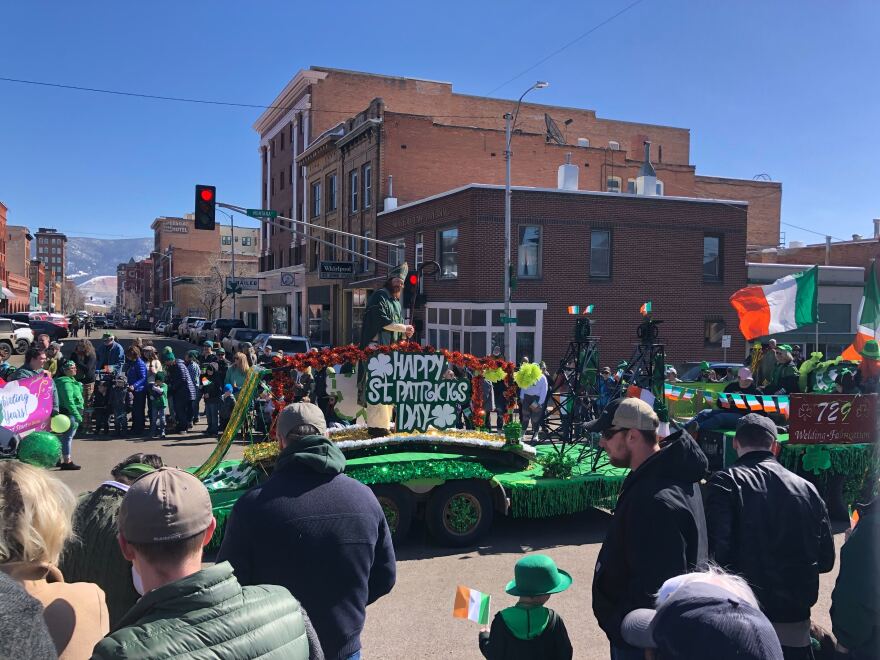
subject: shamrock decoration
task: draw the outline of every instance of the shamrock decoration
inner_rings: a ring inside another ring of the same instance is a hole
[[[434,419],[434,424],[436,427],[441,429],[450,427],[455,424],[456,414],[455,408],[450,404],[449,403],[434,406],[431,412]]]
[[[826,448],[817,445],[807,448],[802,459],[802,463],[804,470],[808,471],[815,475],[830,468],[831,466],[831,458],[830,453]]]
[[[798,415],[800,419],[809,419],[812,415],[812,408],[809,404],[803,403],[798,410]]]
[[[392,358],[386,354],[379,354],[369,359],[368,369],[370,373],[376,376],[391,376],[393,372]]]

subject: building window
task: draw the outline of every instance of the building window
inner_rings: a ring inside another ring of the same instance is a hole
[[[622,180],[621,177],[615,176],[608,176],[606,183],[606,190],[609,192],[620,193],[621,191]]]
[[[590,276],[600,278],[609,278],[611,275],[611,234],[610,230],[592,230],[590,236]]]
[[[518,262],[518,276],[522,278],[536,278],[541,276],[541,228],[538,226],[519,226],[519,233]]]
[[[454,278],[458,276],[457,255],[458,228],[451,228],[438,232],[438,250],[439,262],[441,267],[440,276],[444,278]]]
[[[319,181],[311,184],[311,214],[313,218],[321,216],[321,185]]]
[[[244,246],[252,246],[253,244],[253,238],[249,236],[243,236],[241,240],[241,245]]]
[[[417,233],[416,238],[414,260],[414,266],[417,270],[424,261],[424,235],[421,233]]]
[[[336,174],[330,174],[327,179],[327,192],[328,196],[327,201],[327,208],[328,212],[337,210],[337,178]]]
[[[372,257],[372,247],[371,232],[368,230],[363,232],[363,246],[361,252],[364,256],[361,260],[361,272],[369,272],[370,268],[371,262],[367,257]]]
[[[363,167],[363,175],[364,193],[363,206],[365,209],[371,207],[372,188],[371,165],[368,164]]]
[[[656,195],[661,196],[665,195],[664,194],[664,185],[662,181],[657,179],[656,184]]]
[[[225,236],[221,236],[221,241],[222,245],[231,245],[232,243],[232,239],[231,235],[223,235]]]
[[[721,237],[706,235],[703,240],[703,280],[716,281],[721,280]]]
[[[405,260],[406,256],[405,240],[401,238],[399,239],[394,239],[389,242],[394,242],[396,247],[389,247],[389,262],[395,266],[402,264]]]
[[[722,338],[725,333],[725,322],[722,320],[706,320],[704,323],[704,346],[720,346],[722,342]]]
[[[608,144],[610,149],[614,151],[620,150],[620,143],[617,141],[610,140]]]
[[[350,212],[353,213],[358,211],[358,174],[357,170],[352,170],[349,175],[350,181]]]
[[[637,194],[636,179],[632,178],[627,178],[627,194]]]

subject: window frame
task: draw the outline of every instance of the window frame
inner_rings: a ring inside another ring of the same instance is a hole
[[[517,246],[517,279],[541,279],[542,275],[543,230],[543,226],[536,224],[519,224],[517,230],[518,241]],[[523,247],[523,239],[522,234],[525,229],[537,229],[538,233],[538,239],[536,259],[536,270],[535,274],[523,274],[522,269],[522,258],[524,254]]]
[[[703,339],[704,343],[704,347],[711,347],[720,348],[722,343],[722,339],[726,332],[726,323],[724,319],[719,317],[704,318],[704,335]],[[721,328],[720,334],[717,342],[711,342],[710,325],[720,324]]]
[[[613,272],[613,232],[611,228],[596,227],[590,228],[589,257],[589,275],[590,279],[599,280],[610,280]],[[594,273],[594,259],[593,254],[595,249],[593,245],[593,235],[601,232],[607,235],[607,251],[607,272],[603,274]]]
[[[363,188],[364,188],[363,193],[362,205],[365,210],[371,207],[372,185],[372,171],[371,164],[368,163],[363,166],[362,170]]]
[[[362,249],[361,252],[365,256],[360,258],[361,264],[361,272],[366,273],[370,272],[372,263],[370,260],[364,257],[372,257],[372,232],[366,229],[363,233]]]
[[[337,211],[337,200],[338,191],[337,180],[337,173],[332,173],[327,176],[327,212]]]
[[[703,233],[702,256],[703,260],[702,265],[702,278],[703,282],[723,282],[724,275],[723,262],[724,248],[723,235],[712,233]],[[707,239],[716,239],[718,248],[716,257],[717,265],[717,270],[716,275],[706,274],[706,243]]]
[[[621,193],[622,189],[622,178],[619,176],[606,176],[606,192]],[[616,182],[617,186],[617,190],[612,190],[609,185],[610,182]]]
[[[359,211],[358,200],[359,173],[358,169],[354,169],[349,172],[349,185],[350,189],[349,193],[349,213],[353,214]]]
[[[439,279],[457,279],[458,275],[458,243],[460,235],[458,226],[449,226],[437,230],[436,239],[436,247],[437,261],[440,265],[437,277]],[[448,274],[444,272],[444,255],[448,253],[443,248],[443,234],[451,231],[455,231],[455,250],[453,254],[455,255],[455,274]]]
[[[389,246],[389,262],[395,266],[401,265],[406,259],[406,255],[405,238],[399,237],[397,238],[393,238],[388,240],[389,243],[395,243],[394,247]]]
[[[321,180],[311,182],[310,187],[310,194],[311,206],[310,210],[312,218],[317,218],[321,216],[322,204],[321,194],[322,194]]]

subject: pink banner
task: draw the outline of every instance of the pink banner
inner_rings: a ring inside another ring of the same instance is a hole
[[[14,433],[20,433],[35,430],[45,430],[50,428],[50,421],[53,405],[53,386],[52,379],[47,376],[36,376],[28,378],[9,382],[0,389],[0,425]]]

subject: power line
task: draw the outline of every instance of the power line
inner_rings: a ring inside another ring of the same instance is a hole
[[[781,222],[781,224],[790,227],[803,231],[824,237],[828,236],[827,234],[806,228],[786,222]],[[831,236],[832,239],[838,241],[845,241],[848,239],[843,239]]]
[[[531,66],[501,84],[490,91],[487,95],[491,94],[536,68],[570,47],[574,45],[607,24],[645,0],[636,0],[616,13],[592,27],[588,30],[549,54]]]

